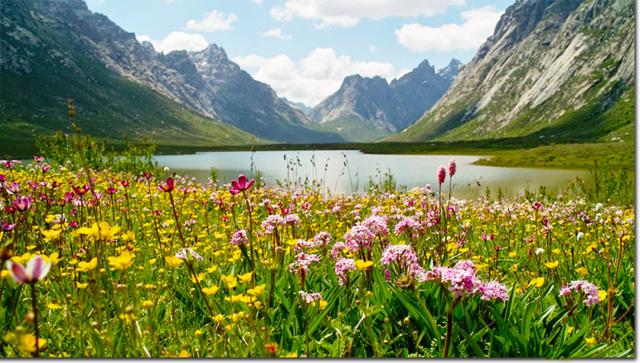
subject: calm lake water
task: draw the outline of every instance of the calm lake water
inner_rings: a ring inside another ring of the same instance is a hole
[[[453,179],[454,195],[459,198],[472,198],[483,194],[486,188],[502,188],[509,197],[526,189],[535,190],[544,185],[551,191],[555,191],[580,177],[584,179],[589,179],[588,171],[530,168],[514,168],[494,167],[471,165],[481,156],[455,155],[388,155],[366,154],[352,150],[322,150],[320,151],[260,151],[253,153],[253,170],[260,170],[267,184],[274,184],[278,181],[303,181],[307,178],[319,181],[325,190],[348,193],[365,190],[370,177],[378,181],[387,170],[392,174],[398,186],[414,187],[428,184],[436,186],[436,171],[439,165],[447,166],[449,159],[454,158],[457,163],[457,171]],[[201,152],[189,155],[160,155],[153,157],[159,166],[165,166],[180,174],[186,174],[204,182],[210,175],[211,168],[216,168],[220,182],[226,183],[240,174],[251,175],[252,153],[247,151],[233,152]]]

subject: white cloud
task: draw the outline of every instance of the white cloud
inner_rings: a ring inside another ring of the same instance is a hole
[[[449,6],[462,6],[466,0],[336,0],[286,0],[282,6],[276,6],[271,9],[271,16],[277,20],[284,21],[300,18],[319,21],[315,26],[321,28],[331,26],[339,26],[348,27],[356,25],[361,18],[377,20],[392,16],[410,17],[421,16],[433,16],[445,12]]]
[[[282,29],[278,28],[273,28],[275,29],[270,29],[266,31],[261,34],[262,36],[267,37],[275,38],[283,40],[288,40],[292,38],[292,36],[287,34],[283,34]]]
[[[295,62],[286,55],[282,54],[269,58],[262,57],[254,54],[243,57],[238,57],[233,60],[245,69],[256,79],[272,86],[279,95],[295,102],[302,102],[310,106],[315,105],[337,90],[346,76],[358,73],[363,76],[373,77],[377,75],[385,78],[389,81],[398,75],[391,63],[372,61],[357,61],[346,55],[337,55],[332,48],[316,48],[305,57]]]
[[[232,25],[238,18],[235,14],[231,13],[229,14],[216,10],[212,10],[211,12],[207,13],[203,19],[199,20],[191,19],[187,21],[186,25],[186,29],[191,30],[208,32],[212,32],[229,30],[233,29]]]
[[[148,41],[152,43],[156,51],[168,53],[174,50],[179,50],[198,51],[206,48],[209,44],[207,40],[202,35],[175,31],[160,40],[154,40],[146,35],[138,35],[136,37],[139,42]]]
[[[434,27],[413,23],[405,24],[394,32],[398,42],[405,47],[415,52],[425,52],[431,50],[443,51],[462,50],[470,50],[477,49],[488,37],[492,35],[496,24],[503,13],[493,7],[489,6],[463,12],[460,14],[465,21],[461,24],[451,23],[436,27]]]

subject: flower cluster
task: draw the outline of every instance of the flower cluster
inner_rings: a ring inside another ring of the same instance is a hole
[[[565,297],[571,294],[572,290],[573,291],[584,294],[586,298],[583,303],[587,306],[591,306],[596,304],[600,302],[601,300],[598,294],[598,288],[593,284],[585,280],[575,280],[566,285],[560,288],[560,295]]]
[[[249,242],[248,239],[246,231],[243,229],[239,230],[237,230],[232,236],[230,243],[233,245],[237,245],[239,246],[247,244]]]
[[[316,292],[312,293],[308,293],[302,290],[298,291],[299,296],[304,300],[306,304],[311,304],[322,299],[322,297],[320,293]]]
[[[349,271],[352,271],[356,269],[356,267],[354,259],[342,258],[336,262],[335,267],[335,272],[338,277],[338,282],[341,287],[348,279],[348,275]]]
[[[308,254],[304,252],[301,252],[296,255],[296,260],[289,265],[289,270],[292,272],[298,272],[302,274],[302,275],[306,275],[309,267],[312,263],[316,262],[320,262],[320,257],[314,254]]]
[[[495,281],[487,282],[481,281],[476,275],[476,268],[473,262],[468,260],[459,262],[452,268],[448,267],[436,267],[431,270],[423,274],[426,281],[438,281],[448,286],[456,298],[461,298],[467,295],[479,294],[483,300],[495,300],[508,301],[507,287],[502,284]]]

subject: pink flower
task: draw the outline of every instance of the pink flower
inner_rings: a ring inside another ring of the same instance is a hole
[[[450,159],[448,166],[448,170],[449,174],[450,177],[454,176],[454,175],[456,171],[456,163],[454,159],[452,159],[454,158]]]
[[[593,284],[585,280],[575,280],[571,281],[569,285],[561,287],[560,292],[561,296],[568,296],[572,290],[573,291],[586,295],[586,299],[583,301],[587,307],[602,302],[598,295],[598,288]]]
[[[9,260],[6,262],[6,266],[9,271],[11,276],[16,283],[20,284],[29,283],[33,283],[45,278],[49,271],[51,266],[51,262],[46,262],[40,255],[36,255],[28,261],[26,268],[20,264]]]
[[[159,185],[157,186],[158,190],[165,192],[169,192],[173,191],[175,187],[175,183],[173,178],[169,177],[168,177],[165,182],[165,184]]]
[[[305,303],[310,304],[314,302],[322,299],[322,298],[321,294],[317,292],[313,293],[308,293],[304,291],[300,290],[298,293],[305,302]]]
[[[230,243],[233,245],[244,245],[248,243],[249,242],[247,236],[246,231],[243,229],[235,232],[232,236]]]
[[[446,176],[446,171],[443,165],[438,168],[437,175],[439,185],[443,184],[445,180]]]
[[[367,249],[371,248],[375,238],[375,236],[368,228],[361,224],[357,224],[344,236],[346,244],[351,251],[357,251],[363,249]]]
[[[30,207],[32,202],[30,197],[28,197],[18,196],[13,202],[13,206],[18,210],[22,212],[27,211]]]
[[[181,259],[185,260],[190,256],[195,259],[199,261],[203,261],[203,257],[196,252],[191,248],[183,248],[177,253],[176,253],[175,257]]]
[[[235,195],[240,193],[249,189],[254,185],[255,181],[255,179],[250,179],[252,180],[247,183],[247,177],[241,174],[240,173],[237,180],[232,180],[231,182],[232,186],[229,190],[232,195]]]
[[[509,300],[508,291],[505,285],[501,283],[495,281],[491,281],[487,283],[480,283],[477,288],[477,292],[480,293],[482,300],[490,301],[491,300],[499,300],[505,302]]]
[[[370,231],[379,236],[388,236],[389,231],[386,218],[381,216],[370,216],[361,223],[366,227],[369,228]]]
[[[348,276],[349,271],[352,271],[356,269],[355,261],[353,259],[341,258],[336,263],[334,268],[335,272],[338,277],[339,286],[343,286],[348,279],[349,275]]]

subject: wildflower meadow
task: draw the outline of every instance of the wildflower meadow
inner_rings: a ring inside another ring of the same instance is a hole
[[[438,184],[401,192],[372,190],[368,193],[330,194],[311,187],[285,188],[240,175],[235,180],[201,182],[148,165],[127,171],[53,162],[44,155],[29,161],[2,161],[0,165],[0,235],[2,267],[0,285],[0,355],[4,357],[533,357],[556,358],[635,356],[634,206],[597,203],[582,198],[521,196],[512,200],[463,200],[455,198],[456,162],[424,173],[437,174]]]

